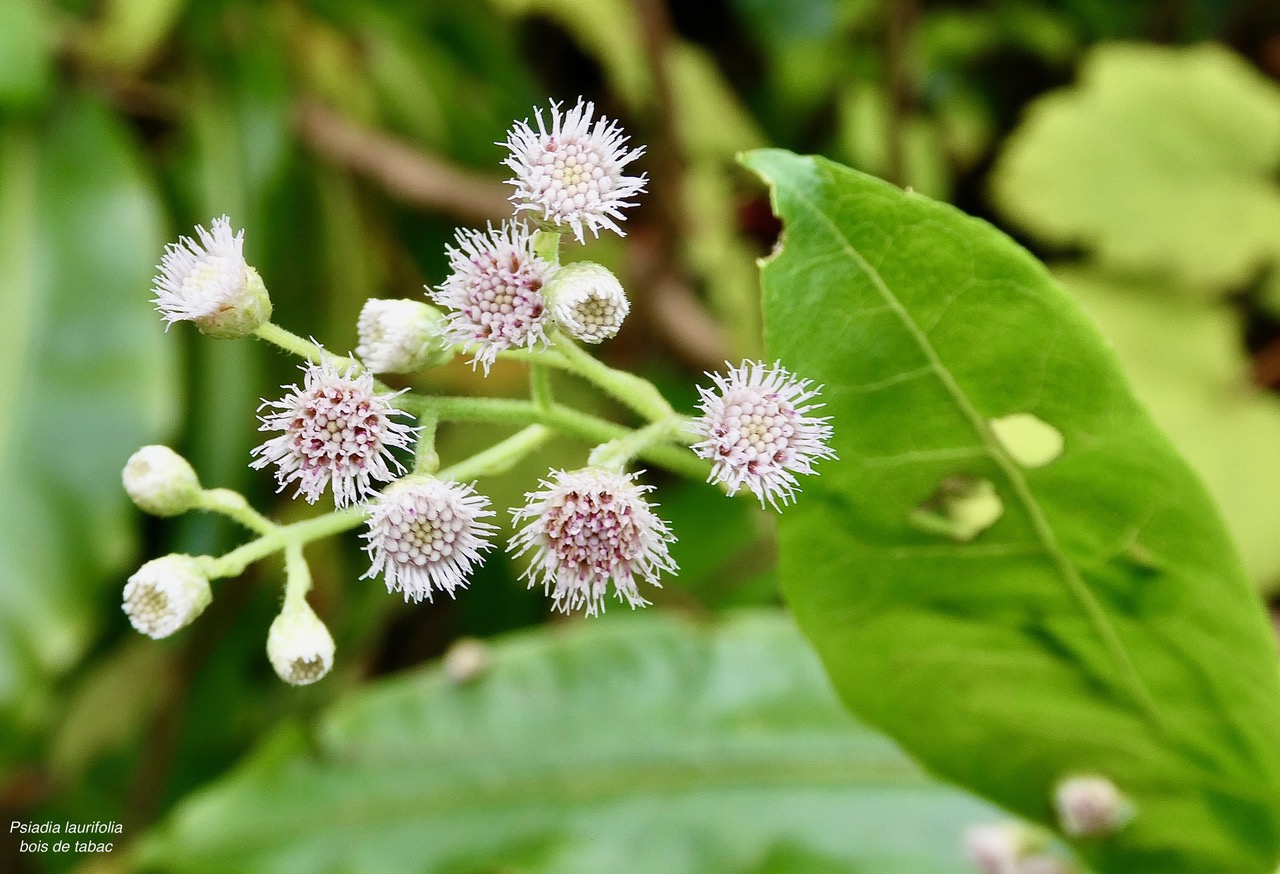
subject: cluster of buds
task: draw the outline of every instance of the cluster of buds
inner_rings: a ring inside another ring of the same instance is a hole
[[[623,235],[622,222],[647,180],[627,170],[645,151],[631,146],[618,124],[582,101],[565,111],[557,104],[514,126],[506,141],[514,217],[486,230],[460,229],[447,249],[450,273],[421,300],[369,300],[359,316],[356,358],[338,358],[268,322],[272,307],[260,277],[244,260],[244,231],[234,232],[225,216],[166,250],[155,284],[155,303],[168,322],[189,321],[214,338],[256,335],[308,356],[301,381],[261,405],[261,430],[271,435],[252,452],[252,468],[272,467],[278,487],[314,503],[330,492],[340,518],[364,520],[369,578],[382,578],[388,591],[418,602],[465,588],[498,534],[489,499],[439,468],[434,449],[435,418],[412,424],[413,398],[384,388],[374,374],[419,372],[466,354],[486,372],[503,355],[536,361],[544,349],[562,362],[590,360],[575,343],[597,344],[616,336],[631,308],[622,284],[604,265],[583,261],[560,264],[560,243],[608,231]],[[523,578],[546,592],[555,610],[597,615],[612,596],[634,608],[648,605],[643,589],[678,571],[669,551],[674,536],[627,463],[636,453],[595,453],[582,469],[552,471],[511,515],[515,528],[506,549],[529,562]],[[833,456],[829,420],[815,415],[817,390],[776,363],[746,362],[710,379],[696,416],[680,420],[660,398],[652,426],[665,442],[711,463],[708,479],[732,495],[744,487],[776,510],[795,499],[799,476],[814,473],[814,463]],[[335,640],[304,598],[311,579],[289,530],[256,515],[239,496],[211,498],[186,462],[164,447],[146,447],[131,459],[124,473],[126,489],[138,507],[161,516],[198,508],[220,510],[251,527],[289,555],[285,605],[268,632],[267,655],[278,676],[292,684],[312,683],[330,671]],[[144,566],[125,588],[124,608],[139,631],[161,638],[188,624],[210,601],[209,579],[242,568],[206,557],[169,556]],[[416,463],[410,473],[398,458],[416,443]],[[595,363],[578,371],[590,379],[609,369]]]

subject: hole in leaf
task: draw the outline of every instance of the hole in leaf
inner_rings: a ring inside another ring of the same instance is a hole
[[[1012,458],[1024,467],[1033,468],[1043,467],[1060,456],[1064,447],[1064,437],[1058,429],[1029,413],[1017,413],[990,420],[989,424],[998,440]]]
[[[1003,513],[1004,507],[992,483],[986,479],[966,474],[954,474],[944,479],[935,493],[912,512],[909,518],[913,525],[925,531],[950,537],[958,542],[968,542],[995,523]]]

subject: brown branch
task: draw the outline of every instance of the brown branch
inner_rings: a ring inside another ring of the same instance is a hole
[[[326,159],[346,167],[378,183],[394,197],[425,209],[450,213],[467,219],[496,220],[510,217],[512,210],[506,186],[494,178],[455,165],[384,133],[366,128],[315,101],[305,101],[296,110],[296,126],[301,137],[314,152]]]

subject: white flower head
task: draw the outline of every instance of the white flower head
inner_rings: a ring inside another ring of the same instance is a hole
[[[376,394],[371,373],[340,372],[330,361],[303,365],[304,386],[291,385],[284,399],[263,402],[262,407],[273,410],[260,418],[262,431],[283,432],[254,449],[252,467],[259,469],[273,463],[277,465],[275,476],[281,490],[296,481],[297,493],[313,504],[331,483],[336,507],[342,507],[373,494],[374,482],[389,482],[403,468],[390,452],[394,448],[405,448],[416,429],[392,420],[392,416],[405,414],[393,406],[388,395]]]
[[[212,595],[208,578],[196,560],[190,556],[174,554],[155,559],[145,564],[129,578],[123,592],[123,609],[135,629],[155,639],[165,638],[191,623],[211,603]]]
[[[370,299],[362,307],[357,326],[359,339],[356,354],[372,373],[411,373],[447,363],[454,355],[451,345],[443,340],[446,321],[442,313],[423,302],[404,299]]]
[[[793,500],[798,488],[796,474],[814,474],[813,463],[824,458],[835,458],[835,453],[827,444],[833,434],[828,418],[809,415],[823,405],[810,403],[820,392],[807,380],[799,380],[781,366],[749,361],[729,370],[728,375],[710,374],[716,390],[699,387],[701,414],[690,427],[703,439],[691,447],[698,455],[714,462],[709,481],[726,483],[730,496],[745,484],[764,504],[766,500],[776,508]]]
[[[184,236],[176,243],[167,246],[154,281],[155,305],[169,324],[178,321],[193,321],[204,334],[218,338],[236,338],[249,335],[271,317],[272,305],[260,275],[245,260],[243,254],[244,231],[233,233],[227,216],[222,216],[212,222],[210,231],[199,225],[195,230],[198,241]]]
[[[542,490],[528,493],[526,506],[511,511],[515,520],[527,522],[511,539],[508,547],[516,557],[533,549],[532,561],[523,576],[531,587],[541,583],[558,610],[567,613],[582,607],[590,617],[603,610],[609,582],[613,583],[615,595],[634,608],[648,605],[637,589],[639,580],[657,586],[660,573],[678,571],[668,552],[674,536],[643,495],[653,488],[634,483],[636,476],[594,468],[587,468],[572,472],[554,471],[552,481],[541,481]]]
[[[549,128],[540,108],[535,109],[536,131],[527,120],[515,123],[504,144],[511,154],[503,163],[516,174],[509,182],[517,189],[510,199],[516,204],[516,211],[527,210],[541,222],[561,228],[570,228],[581,243],[588,228],[595,237],[603,227],[624,235],[619,223],[624,219],[622,209],[636,205],[628,199],[645,190],[646,175],[626,176],[623,168],[644,154],[644,147],[627,148],[628,139],[616,122],[602,116],[593,120],[594,104],[580,100],[574,107],[562,113],[559,104],[551,102]]]
[[[384,573],[388,592],[402,591],[406,601],[432,600],[433,591],[441,591],[453,596],[456,588],[465,587],[472,572],[482,562],[482,552],[492,548],[491,537],[497,527],[483,520],[494,515],[485,496],[476,493],[473,486],[422,476],[411,476],[398,481],[386,489],[370,507],[369,529],[365,536],[372,563],[366,579]]]
[[[1063,832],[1072,838],[1103,836],[1118,831],[1131,821],[1135,813],[1135,808],[1110,779],[1096,775],[1075,775],[1062,780],[1055,789],[1054,802]]]
[[[166,446],[150,445],[141,448],[129,458],[122,472],[123,485],[134,504],[147,513],[163,517],[179,515],[193,508],[200,496],[201,488],[197,475],[187,460]]]
[[[445,342],[474,349],[473,364],[481,363],[487,372],[499,353],[512,348],[531,348],[548,343],[546,331],[548,313],[542,290],[554,270],[552,265],[534,253],[531,231],[521,222],[505,222],[497,230],[491,227],[485,232],[461,229],[456,234],[457,246],[447,248],[452,273],[441,286],[429,293],[433,301],[449,310]]]
[[[335,652],[335,643],[328,629],[304,601],[300,607],[286,607],[270,626],[267,644],[267,653],[274,670],[281,679],[292,685],[307,685],[322,679],[332,668]]]
[[[576,262],[560,268],[544,290],[551,307],[553,320],[567,333],[576,339],[592,344],[599,343],[617,334],[630,310],[630,305],[623,288],[615,275],[604,266],[589,262]]]

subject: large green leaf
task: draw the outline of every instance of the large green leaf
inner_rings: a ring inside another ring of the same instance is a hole
[[[280,733],[233,774],[183,803],[140,849],[141,867],[169,872],[381,872],[590,872],[875,872],[879,874],[966,872],[958,837],[967,824],[991,815],[981,803],[930,782],[888,741],[857,726],[838,706],[810,649],[789,620],[772,613],[747,614],[713,627],[695,626],[651,612],[644,616],[521,632],[492,647],[492,664],[478,679],[459,685],[438,668],[386,681],[334,707],[310,736],[298,728]]]
[[[7,412],[0,419],[0,696],[0,739],[12,729],[11,717],[30,728],[45,716],[44,682],[70,666],[101,622],[99,594],[132,559],[135,519],[118,480],[126,459],[139,445],[157,439],[171,423],[174,391],[172,358],[164,351],[162,326],[149,305],[147,288],[164,238],[158,198],[140,168],[127,134],[100,105],[82,100],[60,110],[43,126],[0,128],[0,403]]]
[[[824,160],[762,150],[744,160],[772,185],[775,208],[785,222],[784,246],[763,270],[768,350],[802,375],[824,383],[839,456],[780,519],[783,590],[851,709],[896,738],[928,767],[1030,818],[1050,821],[1050,796],[1061,777],[1079,771],[1104,773],[1137,802],[1137,818],[1116,836],[1078,846],[1101,873],[1272,874],[1280,857],[1280,692],[1273,635],[1206,492],[1133,398],[1113,355],[1077,306],[1030,255],[983,221]],[[1034,446],[998,439],[1013,415],[1033,416],[1060,432],[1066,449],[1042,467],[1023,466]]]
[[[1081,245],[1120,268],[1170,272],[1184,281],[1217,290],[1246,283],[1260,265],[1280,256],[1280,191],[1275,175],[1280,163],[1280,89],[1228,50],[1210,45],[1178,49],[1122,44],[1096,48],[1083,68],[1080,84],[1040,99],[1012,138],[993,176],[995,199],[1008,215],[1049,242]]]
[[[1166,284],[1127,279],[1084,268],[1055,270],[1056,277],[1079,299],[1113,345],[1141,401],[1202,478],[1216,500],[1252,580],[1268,592],[1280,586],[1280,466],[1275,463],[1280,441],[1280,398],[1251,384],[1250,364],[1243,348],[1241,318],[1234,307],[1172,292]]]

